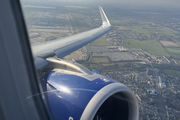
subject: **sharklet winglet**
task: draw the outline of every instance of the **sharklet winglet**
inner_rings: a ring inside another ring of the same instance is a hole
[[[102,26],[111,26],[111,25],[104,11],[101,6],[99,6],[99,10],[101,15],[102,22]]]

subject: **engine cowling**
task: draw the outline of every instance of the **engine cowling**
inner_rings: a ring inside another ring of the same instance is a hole
[[[118,119],[123,120],[138,120],[139,114],[139,110],[137,101],[134,94],[129,88],[122,84],[112,79],[93,72],[82,72],[87,69],[80,65],[76,63],[71,62],[65,63],[68,61],[63,61],[56,59],[52,58],[48,60],[54,68],[49,74],[47,80],[47,90],[48,102],[50,110],[54,119],[55,120],[60,120],[58,119],[67,120],[114,120]],[[61,69],[62,66],[69,69]],[[58,68],[54,67],[58,65]],[[72,70],[70,72],[69,68]]]

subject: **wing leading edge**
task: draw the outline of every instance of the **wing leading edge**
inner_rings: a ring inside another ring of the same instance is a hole
[[[102,7],[99,6],[100,14],[101,14],[102,24],[100,27],[78,34],[67,37],[60,39],[59,39],[52,41],[47,42],[32,46],[32,50],[35,57],[35,64],[37,69],[40,69],[46,66],[48,64],[44,64],[46,60],[45,59],[49,57],[51,57],[55,55],[60,58],[62,58],[67,55],[80,48],[95,40],[100,37],[106,33],[111,29],[111,25],[105,13],[102,8]]]

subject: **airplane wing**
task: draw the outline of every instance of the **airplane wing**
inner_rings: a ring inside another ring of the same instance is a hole
[[[129,88],[122,84],[110,78],[106,77],[102,75],[97,70],[90,71],[86,68],[78,63],[60,59],[51,56],[55,55],[60,58],[61,58],[78,49],[91,42],[101,36],[107,32],[111,29],[111,25],[109,21],[102,8],[103,7],[99,7],[100,12],[102,20],[102,25],[98,28],[75,35],[61,39],[33,46],[32,49],[34,53],[36,67],[40,72],[43,67],[50,65],[42,76],[43,81],[41,79],[43,91],[45,91],[45,98],[48,102],[46,103],[54,119],[55,120],[60,120],[58,119],[67,120],[80,120],[119,119],[138,120],[138,114],[139,116],[138,108],[138,104],[135,97],[133,93]]]
[[[37,79],[34,69],[32,56],[30,49],[30,45],[28,42],[27,32],[19,1],[7,0],[2,0],[0,6],[0,14],[1,18],[0,23],[0,47],[1,59],[0,76],[2,79],[0,82],[1,85],[0,90],[0,105],[1,103],[0,113],[4,113],[0,117],[9,120],[16,118],[19,120],[26,119],[41,120],[47,120],[51,119],[56,120],[117,120],[139,120],[139,109],[138,102],[133,92],[126,86],[113,79],[103,76],[97,70],[90,71],[84,67],[77,63],[58,59],[49,56],[57,55],[58,57],[62,57],[90,42],[101,36],[109,30],[111,26],[102,8],[100,6],[100,11],[102,19],[102,26],[93,30],[76,35],[63,39],[38,45],[32,47],[37,69],[39,68],[38,74],[39,79]],[[45,69],[39,69],[46,65],[50,65]],[[9,115],[10,113],[14,114]]]
[[[47,42],[32,46],[32,50],[35,57],[35,61],[36,69],[40,69],[47,65],[48,64],[46,60],[44,60],[48,57],[51,57],[55,55],[59,58],[63,58],[65,56],[82,47],[95,40],[106,33],[111,29],[111,25],[107,17],[102,8],[102,7],[99,6],[99,8],[102,20],[102,26],[101,26],[98,28],[78,34],[67,37],[60,39],[59,39],[52,41]]]

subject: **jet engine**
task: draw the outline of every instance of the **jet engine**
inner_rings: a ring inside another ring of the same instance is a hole
[[[129,88],[113,79],[106,77],[102,75],[97,72],[92,72],[83,66],[75,62],[72,62],[56,58],[47,58],[46,60],[48,61],[51,68],[53,69],[48,73],[47,77],[46,88],[47,102],[51,115],[54,120],[138,120],[139,114],[139,110],[137,101],[135,96],[133,92]]]

